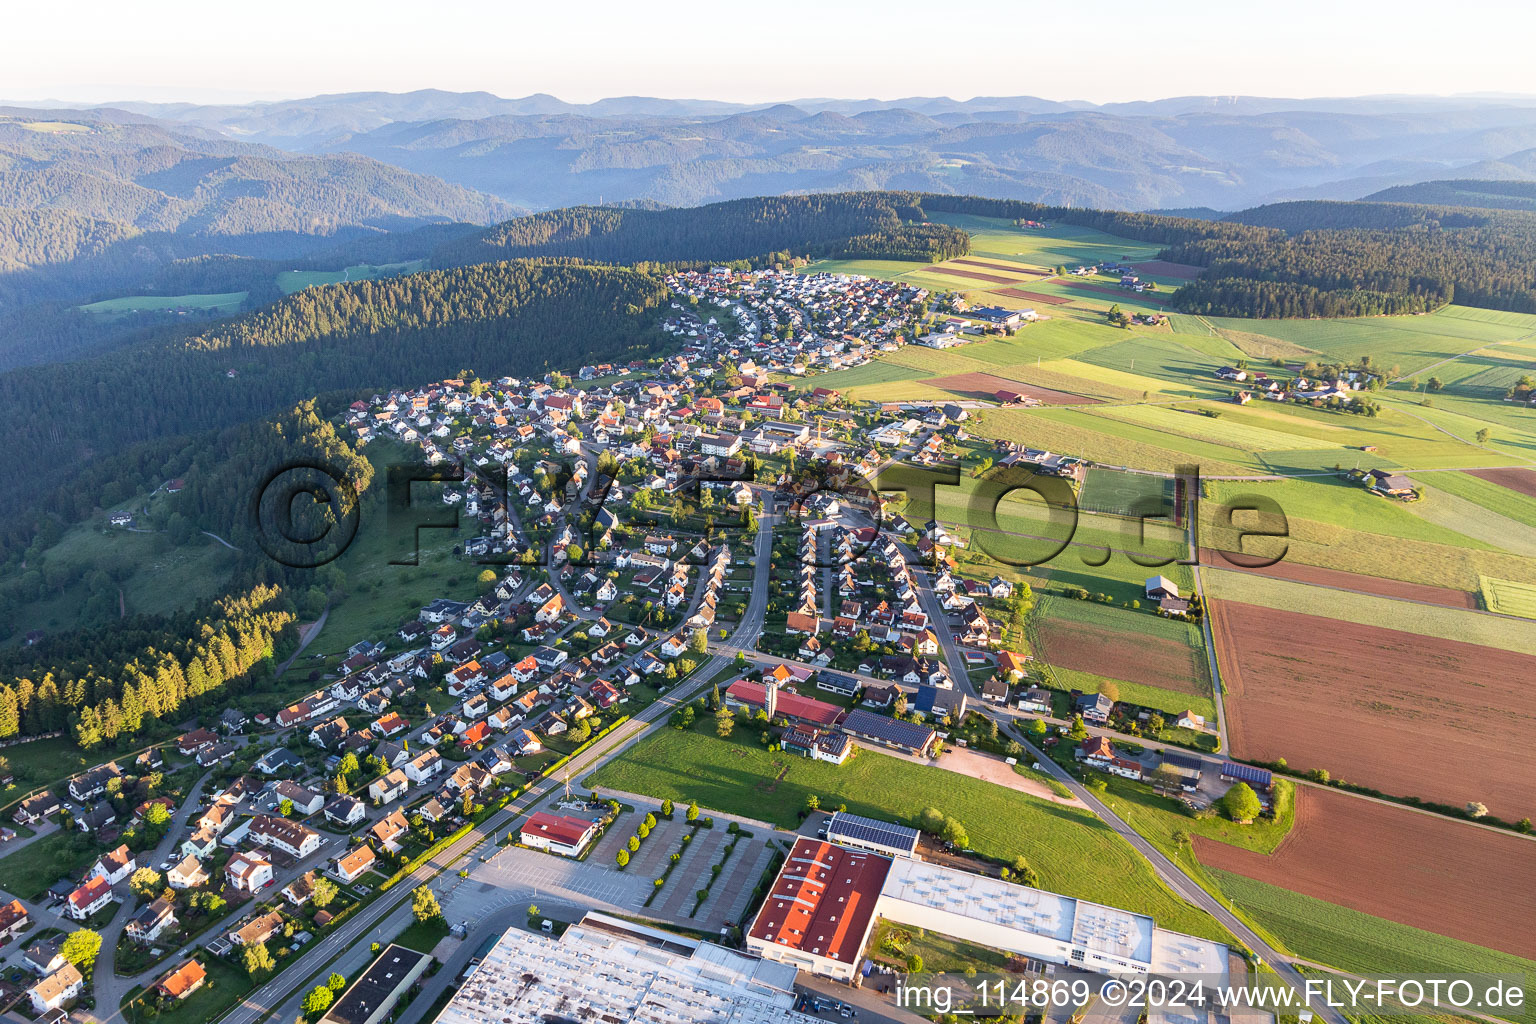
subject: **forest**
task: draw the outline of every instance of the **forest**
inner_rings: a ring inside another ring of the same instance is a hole
[[[0,648],[0,739],[66,729],[84,750],[139,732],[150,721],[183,718],[204,696],[216,696],[219,706],[228,706],[229,699],[257,681],[297,617],[277,586],[257,586],[167,618],[143,617],[106,630],[75,631],[41,643],[37,649]]]
[[[1201,237],[1168,246],[1161,258],[1208,267],[1200,279],[1177,290],[1172,301],[1177,308],[1203,314],[1252,317],[1350,316],[1422,312],[1450,303],[1521,312],[1536,312],[1536,214],[1380,203],[1299,202],[1256,208],[1228,219],[1274,231],[1250,238]]]
[[[798,255],[936,260],[964,254],[970,245],[966,232],[940,225],[903,225],[924,219],[922,210],[911,204],[907,193],[862,192],[741,199],[690,208],[649,209],[645,208],[576,207],[545,212],[505,222],[476,235],[446,243],[434,251],[434,264],[441,266],[527,256],[567,256],[616,263],[661,262],[718,262],[764,258],[784,251]]]

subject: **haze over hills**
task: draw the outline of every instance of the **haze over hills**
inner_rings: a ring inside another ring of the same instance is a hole
[[[145,121],[310,154],[356,153],[536,209],[641,198],[675,206],[775,193],[881,188],[917,189],[1129,209],[1208,206],[1225,211],[1288,198],[1352,199],[1391,186],[1440,178],[1535,178],[1536,100],[1530,97],[1371,97],[1303,100],[1256,97],[1182,97],[1102,105],[1028,97],[913,97],[895,100],[808,99],[766,106],[628,96],[575,105],[544,93],[508,100],[491,94],[426,90],[409,93],[349,93],[243,106],[124,102],[89,112],[102,120]]]

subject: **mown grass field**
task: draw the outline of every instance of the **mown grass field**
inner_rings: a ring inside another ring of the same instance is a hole
[[[1415,474],[1415,478],[1431,488],[1455,495],[1507,518],[1529,526],[1536,526],[1536,499],[1490,481],[1462,472],[1434,472]]]
[[[1536,975],[1536,960],[1523,958],[1379,918],[1217,869],[1207,869],[1231,901],[1283,941],[1295,955],[1357,974],[1371,975],[1416,974],[1438,977],[1459,973],[1523,974],[1530,992]],[[1508,1016],[1512,1021],[1536,1022],[1536,1004],[1528,1000],[1524,1013]]]
[[[765,820],[795,829],[808,795],[817,795],[824,807],[845,803],[852,812],[909,823],[924,807],[937,806],[964,823],[976,852],[1005,860],[1023,854],[1039,873],[1044,888],[1152,915],[1163,927],[1221,939],[1225,931],[1212,919],[1179,900],[1157,880],[1148,864],[1096,817],[1084,810],[1059,805],[939,768],[863,750],[842,767],[766,750],[759,744],[757,732],[740,726],[731,740],[718,739],[712,720],[687,733],[664,727],[583,781],[583,785],[643,794]]]
[[[78,307],[84,311],[104,317],[114,317],[139,312],[158,312],[182,309],[215,310],[234,313],[248,296],[247,290],[228,293],[206,293],[171,296],[144,295],[126,296],[96,302]]]
[[[307,287],[373,279],[417,272],[426,269],[428,261],[422,260],[380,265],[361,264],[334,271],[279,271],[276,280],[278,287],[287,295]]]
[[[1536,585],[1519,583],[1484,576],[1480,578],[1480,591],[1485,606],[1491,611],[1528,618],[1536,619]]]
[[[1209,567],[1203,575],[1208,597],[1324,617],[1522,653],[1536,652],[1536,622],[1524,622],[1484,615],[1473,612],[1308,585],[1270,577]]]

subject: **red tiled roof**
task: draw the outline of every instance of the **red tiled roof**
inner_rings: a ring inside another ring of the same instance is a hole
[[[565,816],[559,816],[544,812],[536,812],[522,825],[521,834],[525,836],[537,836],[547,838],[567,846],[578,846],[593,825],[588,820]]]
[[[787,717],[817,725],[830,726],[836,725],[845,713],[843,708],[828,703],[781,690],[776,696],[776,710]],[[757,707],[765,705],[765,684],[742,679],[732,684],[727,691],[727,695],[743,703]]]
[[[68,898],[71,905],[78,909],[83,909],[92,905],[105,893],[110,892],[111,886],[103,877],[97,875],[73,891]]]
[[[850,964],[856,963],[890,866],[888,858],[803,837],[796,841],[749,933],[753,938]]]

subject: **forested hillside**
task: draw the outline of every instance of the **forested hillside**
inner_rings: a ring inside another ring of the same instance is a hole
[[[939,225],[908,224],[924,217],[906,193],[843,193],[734,200],[695,208],[662,209],[577,207],[532,215],[500,224],[478,235],[438,247],[433,257],[440,266],[528,256],[566,256],[617,263],[770,259],[780,254],[846,257],[940,260],[964,254],[970,242],[965,232]]]
[[[78,631],[46,641],[40,650],[10,647],[0,651],[0,738],[67,730],[81,747],[89,749],[137,731],[160,718],[177,720],[201,703],[220,707],[261,678],[283,634],[297,619],[278,587],[258,586],[175,616],[131,621],[109,630]]]
[[[1452,206],[1485,209],[1520,210],[1529,211],[1536,210],[1536,181],[1487,181],[1471,179],[1455,179],[1424,182],[1385,189],[1364,197],[1361,202],[1421,204],[1436,206]]]
[[[1195,238],[1169,246],[1163,258],[1209,268],[1201,278],[1176,292],[1172,301],[1179,309],[1204,314],[1258,317],[1344,316],[1411,313],[1433,309],[1450,302],[1520,312],[1536,312],[1536,214],[1380,203],[1297,202],[1261,207],[1230,216],[1227,222],[1280,230],[1251,236]]]
[[[154,466],[177,447],[167,439],[254,419],[304,398],[339,389],[358,391],[451,375],[468,366],[485,375],[522,374],[651,351],[664,338],[656,329],[655,309],[668,295],[661,279],[641,271],[560,261],[522,261],[480,265],[301,291],[269,307],[188,336],[161,337],[85,361],[26,368],[0,376],[0,422],[8,438],[0,464],[12,484],[0,500],[8,553],[33,535],[44,509],[70,523],[93,508],[101,496],[75,481],[103,484],[92,466],[123,453],[141,465]],[[132,445],[161,441],[146,453],[131,454]]]

